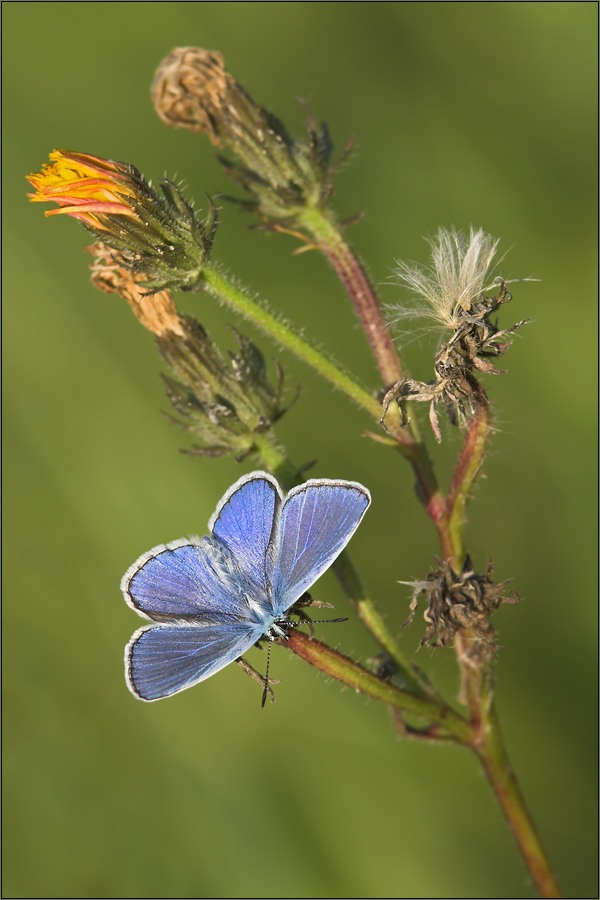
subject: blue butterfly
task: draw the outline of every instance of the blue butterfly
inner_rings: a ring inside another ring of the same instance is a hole
[[[141,556],[128,570],[120,583],[127,603],[140,615],[156,623],[137,630],[125,649],[125,673],[128,686],[136,697],[148,701],[164,698],[201,682],[241,656],[261,638],[287,638],[287,629],[294,624],[286,613],[337,558],[354,533],[370,503],[370,492],[358,482],[325,479],[311,480],[291,490],[285,499],[275,478],[258,470],[238,480],[225,494],[209,522],[210,537],[182,539],[158,546]]]

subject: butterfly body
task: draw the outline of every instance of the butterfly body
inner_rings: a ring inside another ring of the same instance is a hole
[[[355,531],[371,500],[367,489],[355,482],[312,480],[291,491],[285,500],[274,477],[259,471],[240,479],[223,497],[209,523],[212,536],[179,540],[158,546],[141,557],[128,570],[120,583],[127,603],[141,615],[154,623],[136,631],[125,650],[126,681],[134,696],[144,700],[157,700],[178,692],[209,677],[239,657],[262,638],[286,638],[291,623],[287,612],[337,557]]]

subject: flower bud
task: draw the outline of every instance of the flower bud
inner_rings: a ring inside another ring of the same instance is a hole
[[[158,67],[152,87],[153,102],[158,115],[170,126],[206,132],[217,147],[233,149],[241,163],[224,162],[227,172],[236,182],[253,195],[254,199],[246,205],[268,218],[278,220],[291,220],[303,209],[323,206],[331,194],[329,159],[332,147],[326,126],[322,125],[320,131],[307,111],[308,142],[290,138],[280,120],[255,102],[244,89],[225,69],[222,53],[194,47],[174,48]]]
[[[95,286],[107,293],[117,293],[126,300],[141,323],[155,335],[159,351],[177,378],[164,377],[168,398],[179,417],[172,420],[203,441],[203,446],[195,448],[192,452],[212,456],[234,453],[237,458],[242,458],[256,449],[257,435],[267,430],[286,411],[280,407],[282,372],[277,365],[278,378],[275,387],[268,380],[265,361],[261,351],[245,336],[235,331],[239,346],[238,354],[230,353],[230,364],[219,352],[202,326],[192,318],[179,315],[170,292],[166,290],[150,293],[144,291],[146,284],[119,263],[108,247],[98,242],[88,249],[94,257],[92,265],[92,280]]]
[[[210,456],[233,453],[239,461],[256,449],[256,435],[267,430],[285,412],[279,406],[282,378],[274,388],[267,379],[265,361],[257,347],[244,336],[237,334],[240,347],[239,356],[230,353],[232,364],[228,365],[201,325],[191,317],[182,317],[183,335],[167,332],[157,338],[158,347],[163,357],[177,376],[178,382],[165,376],[168,397],[179,418],[172,420],[202,440],[204,445],[189,452]]]
[[[120,262],[136,274],[143,275],[145,288],[156,290],[175,287],[185,290],[201,289],[202,268],[209,257],[217,222],[212,209],[205,223],[199,221],[191,205],[186,201],[176,185],[166,180],[160,182],[161,193],[157,192],[133,165],[68,151],[54,151],[40,173],[32,173],[27,179],[37,191],[28,195],[32,201],[56,202],[60,208],[47,211],[46,215],[67,214],[78,220],[104,243],[120,253]]]

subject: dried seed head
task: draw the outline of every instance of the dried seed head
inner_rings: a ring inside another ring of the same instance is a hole
[[[222,355],[199,323],[188,317],[182,317],[184,335],[167,332],[156,339],[163,357],[177,377],[177,381],[164,377],[169,399],[177,416],[171,420],[202,440],[202,446],[196,446],[189,452],[200,455],[215,456],[233,453],[237,459],[242,459],[257,449],[257,435],[267,430],[285,411],[280,404],[282,383],[281,370],[275,386],[268,380],[264,358],[258,348],[245,336],[236,333],[239,345],[238,354],[230,353],[229,363]]]
[[[407,318],[424,317],[437,321],[442,327],[455,330],[460,322],[461,314],[468,313],[481,295],[490,279],[490,271],[499,241],[480,229],[476,231],[471,227],[468,240],[460,230],[440,228],[435,239],[430,239],[432,265],[428,268],[398,260],[395,271],[398,281],[412,292],[416,302],[410,306],[389,307],[391,323]]]
[[[402,582],[413,586],[413,595],[410,606],[411,613],[405,625],[412,621],[416,612],[419,597],[422,593],[428,602],[424,615],[427,627],[420,645],[428,644],[435,647],[451,645],[457,632],[466,630],[474,640],[474,655],[481,659],[491,656],[496,648],[495,633],[489,619],[501,603],[516,604],[520,597],[514,592],[506,592],[507,581],[495,585],[492,580],[493,564],[488,560],[485,574],[476,573],[468,555],[459,574],[454,571],[448,561],[436,558],[437,569],[429,573],[424,581]]]
[[[238,162],[222,161],[227,172],[234,181],[253,195],[252,201],[244,201],[244,205],[269,219],[289,224],[302,209],[324,205],[331,193],[330,177],[333,171],[329,164],[331,145],[328,132],[324,124],[319,128],[307,111],[308,141],[291,139],[279,118],[257,104],[245,90],[224,68],[224,59],[221,53],[194,47],[180,47],[173,50],[158,67],[152,87],[152,98],[157,113],[169,126],[207,133],[217,147],[230,149],[237,155]]]
[[[419,316],[431,319],[453,334],[439,348],[434,359],[435,380],[426,383],[408,377],[394,385],[384,397],[382,424],[390,403],[396,399],[400,405],[405,400],[430,403],[430,423],[437,440],[441,439],[436,407],[442,403],[452,424],[464,426],[480,404],[489,405],[485,393],[474,373],[503,374],[489,359],[501,356],[512,344],[511,335],[530,319],[523,320],[507,329],[499,330],[490,316],[512,299],[502,278],[494,279],[500,290],[491,298],[484,293],[498,242],[480,229],[476,232],[471,228],[469,241],[459,231],[440,229],[436,240],[430,242],[432,250],[432,264],[429,270],[399,262],[396,273],[401,281],[412,290],[417,299],[411,306],[390,309],[390,320],[397,322],[404,318]]]
[[[217,147],[223,146],[219,133],[221,116],[221,111],[227,104],[228,92],[235,88],[235,80],[225,71],[223,55],[217,51],[210,51],[195,47],[174,48],[161,63],[156,71],[151,90],[154,107],[159,116],[166,124],[176,128],[186,128],[193,131],[206,132]]]

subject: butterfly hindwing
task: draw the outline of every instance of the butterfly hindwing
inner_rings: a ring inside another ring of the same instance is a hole
[[[132,637],[125,651],[125,669],[128,686],[134,695],[143,700],[150,701],[166,697],[199,683],[226,666],[247,651],[261,637],[261,629],[247,624],[233,623],[227,626],[222,624],[202,626],[165,625],[147,626],[137,631]]]
[[[342,551],[358,526],[370,503],[370,495],[366,488],[356,482],[339,482],[322,479],[309,481],[290,492],[281,512],[272,579],[274,608],[277,614],[283,613],[307,591]]]

